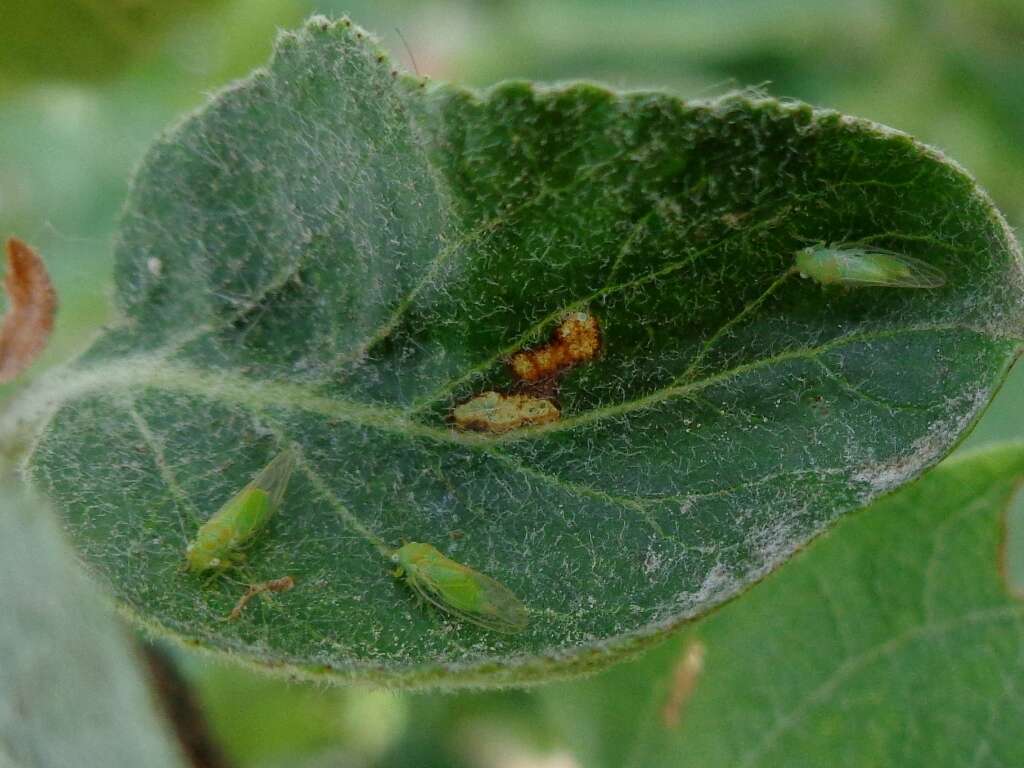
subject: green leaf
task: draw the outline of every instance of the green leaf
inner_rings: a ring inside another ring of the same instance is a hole
[[[526,757],[552,751],[554,736],[543,715],[542,701],[525,690],[401,693],[357,686],[327,687],[285,681],[239,667],[215,662],[199,664],[196,656],[183,654],[183,661],[217,742],[238,765],[281,766],[377,766],[381,768],[478,768],[518,757],[527,765]]]
[[[283,766],[314,765],[369,765],[397,739],[406,722],[407,702],[390,692],[356,687],[343,688],[301,685],[255,673],[238,666],[219,663],[202,663],[193,655],[180,654],[214,738],[236,765]]]
[[[59,0],[36,0],[9,9],[0,28],[0,84],[46,79],[81,81],[99,80],[114,75],[134,59],[152,53],[155,41],[184,16],[204,7],[215,5],[220,0],[135,0],[121,3],[63,2]]]
[[[742,95],[691,104],[661,93],[616,93],[588,83],[548,89],[512,82],[481,93],[400,78],[359,29],[314,18],[300,33],[282,35],[270,68],[227,90],[158,141],[139,170],[124,214],[117,255],[117,297],[124,319],[35,399],[53,408],[28,465],[33,480],[61,509],[80,552],[133,614],[156,631],[303,675],[405,684],[519,683],[604,665],[744,590],[843,514],[910,479],[944,455],[984,408],[1021,346],[1021,253],[1001,217],[971,179],[943,156],[888,128],[807,106]],[[601,325],[603,353],[558,381],[559,422],[497,434],[458,431],[450,421],[452,407],[481,392],[516,388],[505,359],[525,347],[544,343],[567,311],[588,311]],[[288,442],[304,455],[278,516],[252,550],[244,574],[207,585],[178,571],[194,530]],[[391,576],[387,553],[404,540],[426,542],[511,588],[532,610],[527,632],[501,637],[416,604],[411,590]],[[949,278],[942,290],[825,290],[790,273],[796,250],[811,241],[865,240],[937,264]],[[294,576],[296,589],[252,605],[239,623],[222,622],[248,581]]]
[[[592,768],[657,765],[665,768],[848,765],[950,766],[1023,764],[1024,748],[1017,726],[1024,712],[1024,604],[1008,592],[1000,570],[1006,509],[1024,474],[1024,446],[1012,443],[969,455],[943,465],[918,483],[852,517],[739,602],[730,605],[637,662],[625,664],[588,681],[547,687],[540,693],[584,764]],[[698,656],[703,653],[690,695],[680,699],[674,726],[666,726],[666,711],[687,656]]]
[[[153,710],[153,694],[139,668],[133,647],[74,563],[48,510],[5,485],[0,498],[0,656],[0,764],[20,768],[59,766],[106,766],[122,768],[181,766],[180,755],[165,726],[164,718]]]

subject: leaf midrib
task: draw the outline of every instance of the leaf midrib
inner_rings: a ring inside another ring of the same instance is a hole
[[[168,361],[166,354],[139,356],[82,370],[77,377],[62,381],[58,392],[37,393],[44,403],[64,402],[101,392],[108,397],[123,397],[129,414],[138,428],[141,417],[133,405],[139,388],[154,388],[161,391],[190,394],[241,407],[255,414],[289,407],[360,426],[409,437],[468,448],[503,463],[513,470],[554,486],[573,495],[597,499],[629,510],[661,538],[669,538],[649,509],[649,504],[667,500],[663,497],[643,498],[618,495],[602,489],[571,481],[528,465],[501,449],[505,443],[526,439],[538,439],[552,432],[569,430],[606,418],[628,414],[675,397],[683,397],[768,366],[801,359],[817,360],[818,356],[846,345],[886,339],[910,333],[970,332],[985,335],[983,331],[961,324],[928,324],[844,336],[816,346],[783,352],[678,385],[666,387],[637,400],[597,409],[555,423],[498,436],[440,428],[409,418],[414,409],[401,409],[326,397],[307,385],[279,382],[253,381],[233,372],[211,371]],[[303,470],[339,515],[382,554],[387,555],[388,546],[333,494],[314,467],[303,462]],[[176,498],[184,495],[177,482],[160,473]],[[154,442],[144,422],[140,430],[152,448]],[[279,438],[292,439],[282,433]]]
[[[527,427],[500,436],[440,428],[409,417],[416,408],[405,409],[325,396],[314,386],[276,381],[257,381],[225,370],[210,370],[168,361],[165,355],[134,356],[115,362],[82,369],[78,376],[63,380],[45,395],[46,402],[74,399],[97,391],[130,390],[140,387],[197,395],[242,406],[254,411],[287,407],[390,433],[472,448],[487,448],[541,437],[650,408],[664,401],[697,393],[713,386],[770,366],[796,360],[811,360],[845,346],[889,339],[908,334],[972,333],[985,338],[995,339],[988,331],[960,323],[935,323],[848,334],[817,345],[788,350],[741,364],[706,376],[681,383],[676,379],[669,385],[633,400],[597,408],[544,425]]]

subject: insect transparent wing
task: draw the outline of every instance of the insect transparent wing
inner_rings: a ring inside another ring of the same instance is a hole
[[[407,581],[419,596],[441,610],[458,618],[490,630],[509,634],[519,632],[525,629],[528,623],[528,613],[524,604],[509,590],[503,585],[491,578],[467,568],[486,595],[488,604],[494,607],[494,613],[470,612],[458,608],[445,598],[443,591],[424,574],[407,574]]]
[[[271,501],[271,508],[275,511],[279,507],[296,464],[296,455],[294,447],[287,447],[258,473],[248,485],[246,489],[260,489],[267,493]]]
[[[499,631],[516,632],[524,630],[528,624],[529,616],[527,608],[517,596],[503,584],[483,574],[477,574],[489,605],[493,606],[495,614],[486,617],[501,624],[507,628]]]
[[[946,284],[946,276],[940,269],[922,260],[884,249],[871,249],[853,248],[848,250],[844,249],[844,255],[851,261],[851,267],[841,280],[843,285],[858,286],[921,288],[937,288]],[[877,269],[879,273],[876,277],[867,276],[862,271],[853,267],[853,263],[858,260]]]

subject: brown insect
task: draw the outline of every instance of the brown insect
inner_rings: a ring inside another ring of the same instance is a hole
[[[241,615],[248,603],[257,595],[266,592],[284,592],[293,588],[295,584],[294,579],[290,576],[286,576],[281,578],[271,580],[251,585],[247,591],[238,601],[228,617],[228,620],[237,620]]]

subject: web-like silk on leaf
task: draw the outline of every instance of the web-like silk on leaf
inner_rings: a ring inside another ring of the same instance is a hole
[[[1022,286],[1019,248],[988,199],[958,166],[902,134],[831,112],[741,95],[692,104],[662,93],[616,93],[588,83],[548,89],[512,82],[479,93],[394,75],[386,58],[351,24],[313,20],[299,33],[282,35],[269,68],[222,93],[155,144],[135,179],[118,242],[117,297],[124,319],[53,386],[58,404],[31,457],[30,474],[61,510],[82,556],[143,621],[181,638],[307,672],[398,682],[518,682],[597,664],[736,594],[842,515],[915,476],[946,453],[983,409],[1020,347]],[[289,594],[250,604],[238,622],[222,622],[245,588],[226,578],[206,587],[179,571],[185,546],[199,524],[290,442],[302,455],[279,514],[248,552],[248,583],[293,576]],[[384,556],[404,541],[424,541],[506,585],[530,607],[529,629],[515,636],[498,636],[415,604]],[[949,281],[938,290],[827,290],[792,274],[795,253],[813,242],[859,241],[913,256],[940,268]],[[600,328],[600,351],[541,385],[518,382],[506,362],[518,352],[543,346],[569,312],[586,312]],[[482,393],[524,391],[553,403],[546,416],[498,433],[458,429],[452,409]]]

